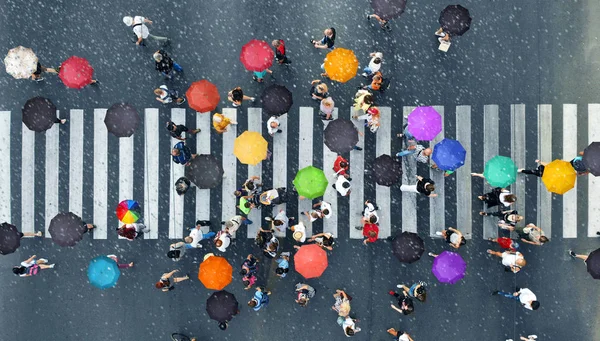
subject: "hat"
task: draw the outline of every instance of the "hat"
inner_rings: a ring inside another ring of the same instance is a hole
[[[123,16],[123,21],[125,25],[130,26],[133,24],[133,18],[130,16],[125,16],[124,18]]]
[[[302,239],[303,235],[303,233],[299,231],[295,232],[294,231],[293,236],[294,240],[299,241]]]

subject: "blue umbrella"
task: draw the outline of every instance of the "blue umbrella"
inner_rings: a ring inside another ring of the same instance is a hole
[[[446,171],[453,171],[465,164],[464,163],[466,155],[466,152],[462,145],[456,140],[445,138],[434,146],[433,152],[432,159],[438,167],[440,169]]]
[[[87,271],[89,282],[96,287],[101,289],[105,289],[110,288],[116,286],[117,281],[120,275],[120,271],[116,262],[110,258],[106,256],[100,256],[91,260]]]

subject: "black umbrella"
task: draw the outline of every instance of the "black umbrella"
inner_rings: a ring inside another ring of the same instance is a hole
[[[54,242],[63,247],[69,246],[73,246],[82,239],[86,227],[84,227],[82,219],[78,216],[71,212],[65,213],[64,212],[56,215],[51,221],[49,227],[49,232]]]
[[[358,142],[359,138],[357,129],[351,121],[339,118],[330,122],[329,122],[324,132],[324,144],[333,152],[340,154],[351,151]]]
[[[118,103],[111,106],[107,112],[104,121],[107,127],[108,131],[118,137],[128,137],[132,135],[139,125],[141,121],[141,119],[136,109],[132,105],[125,103]]]
[[[231,320],[238,312],[238,302],[233,294],[223,290],[214,293],[207,299],[206,304],[206,310],[210,318],[219,322],[226,322]]]
[[[262,106],[265,111],[270,115],[278,116],[287,113],[291,107],[293,103],[292,97],[292,93],[284,86],[280,85],[271,85],[264,90],[261,97],[262,101]]]
[[[591,173],[595,176],[600,176],[600,142],[592,142],[589,146],[585,148],[583,156],[583,161],[586,166]]]
[[[397,234],[392,243],[393,254],[397,257],[400,262],[407,263],[412,263],[420,259],[424,251],[424,243],[422,239],[415,233],[405,231],[401,233]]]
[[[469,30],[472,19],[471,18],[468,10],[460,5],[449,5],[440,13],[439,22],[444,32],[454,35],[460,36]]]
[[[594,279],[600,279],[600,248],[599,248],[589,254],[587,259],[586,262],[587,266],[587,270]]]
[[[201,154],[192,159],[189,164],[185,168],[185,177],[190,181],[194,183],[198,188],[205,189],[213,188],[221,184],[224,172],[221,164],[214,156],[210,155]]]
[[[375,13],[383,20],[390,20],[399,17],[404,11],[406,6],[407,0],[371,0],[371,5]]]
[[[20,245],[20,240],[22,235],[15,226],[5,222],[0,225],[0,254],[6,255],[14,252]]]
[[[390,156],[386,154],[383,154],[376,158],[373,163],[373,167],[376,183],[383,186],[390,186],[396,183],[401,180],[402,171],[401,164],[397,162]]]
[[[51,128],[54,123],[56,123],[57,115],[57,108],[49,99],[38,96],[30,99],[27,101],[22,109],[22,121],[30,130],[38,132],[43,132]]]

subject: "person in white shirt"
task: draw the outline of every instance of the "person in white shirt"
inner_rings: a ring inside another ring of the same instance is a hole
[[[183,96],[179,96],[179,93],[175,90],[170,90],[166,85],[162,85],[153,91],[156,96],[156,100],[164,104],[173,103],[174,100],[176,105],[180,105],[186,102],[186,100]]]
[[[510,251],[500,252],[493,251],[488,249],[486,253],[502,258],[502,264],[506,267],[507,271],[511,271],[515,273],[519,272],[526,264],[524,257],[520,252],[514,252]]]
[[[325,232],[327,233],[321,233],[314,235],[310,237],[309,242],[313,242],[313,241],[322,248],[331,251],[333,250],[334,240],[333,234],[331,233]]]
[[[273,117],[270,117],[266,124],[267,124],[267,126],[268,132],[270,136],[274,136],[277,133],[282,133],[282,131],[283,130],[279,129],[280,123],[276,116],[271,116]]]
[[[279,212],[275,217],[265,217],[265,220],[271,222],[271,227],[272,229],[276,229],[281,232],[285,231],[289,226],[289,220],[294,220],[294,217],[287,217],[286,211],[282,209]]]
[[[54,268],[55,264],[48,264],[48,260],[41,258],[36,261],[36,254],[26,260],[20,263],[20,266],[16,266],[12,268],[13,273],[21,277],[27,277],[36,275],[40,271],[38,270],[49,269]]]
[[[226,252],[227,247],[230,245],[231,241],[231,236],[227,228],[223,230],[218,232],[215,237],[214,239],[214,243],[218,250],[222,252]]]
[[[292,233],[293,231],[293,236],[294,240],[299,241],[297,242],[303,243],[305,242],[307,237],[306,234],[306,228],[302,222],[299,222],[299,223],[291,227]]]
[[[242,216],[238,215],[236,215],[226,222],[224,222],[226,221],[220,222],[225,225],[225,227],[230,234],[236,233],[236,231],[240,228],[242,224],[247,225],[254,223],[250,220]]]
[[[324,218],[329,219],[332,215],[333,213],[331,204],[327,202],[323,201],[320,202],[315,204],[314,203],[313,208],[314,208],[318,206],[319,207],[319,211],[321,214],[321,218]]]
[[[341,175],[338,175],[336,179],[336,183],[331,186],[335,189],[336,189],[341,196],[346,196],[350,194],[351,183],[350,182],[347,178]]]
[[[367,223],[377,224],[379,220],[379,218],[377,212],[378,207],[373,203],[372,203],[368,200],[366,201],[365,202],[365,207],[363,212],[363,216],[361,219],[361,225],[363,225]]]
[[[512,299],[519,301],[522,306],[527,309],[532,310],[536,310],[541,306],[536,296],[532,291],[527,288],[518,288],[517,286],[517,291],[511,294],[511,293],[496,290],[492,292],[492,295],[500,295]]]
[[[360,328],[356,326],[355,322],[358,320],[354,319],[353,319],[349,316],[345,316],[343,324],[342,322],[342,327],[346,336],[348,337],[352,337],[353,336],[357,333],[361,331],[361,329]]]
[[[364,77],[368,77],[374,73],[380,70],[382,62],[383,56],[384,55],[380,52],[374,52],[370,54],[371,59],[367,67],[364,68],[364,73],[361,75]]]
[[[186,249],[195,248],[200,248],[203,246],[199,242],[205,239],[209,239],[215,236],[216,234],[215,232],[211,231],[205,234],[201,230],[201,226],[210,226],[210,221],[198,220],[196,223],[196,227],[190,230],[189,236],[185,237],[184,240]]]
[[[312,210],[304,212],[302,212],[300,213],[310,219],[310,223],[311,223],[319,219],[319,218],[323,218],[323,214],[318,210],[312,209]]]
[[[395,337],[397,341],[414,341],[409,334],[403,331],[399,331],[394,329],[395,328],[391,328],[387,330],[387,332]]]
[[[168,41],[168,38],[159,36],[151,35],[148,28],[145,24],[152,24],[152,21],[144,17],[140,16],[136,16],[132,17],[130,16],[126,16],[122,18],[125,25],[132,27],[133,31],[137,38],[136,45],[142,44],[143,40],[149,38],[154,39],[158,41]]]

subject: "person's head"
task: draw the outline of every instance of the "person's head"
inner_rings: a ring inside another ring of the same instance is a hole
[[[350,187],[350,182],[348,181],[346,181],[342,183],[342,187],[345,189],[351,188]]]
[[[414,311],[414,307],[412,303],[411,302],[405,303],[403,301],[402,310],[405,311],[408,315],[408,313],[412,313]]]
[[[189,236],[185,236],[187,237],[184,237],[184,242],[188,244],[189,244],[193,242],[193,238]]]
[[[334,238],[332,237],[330,238],[323,238],[323,243],[322,241],[323,246],[332,246],[334,243]]]
[[[347,336],[353,336],[355,335],[355,331],[349,326],[347,327],[346,327],[345,331]]]
[[[539,242],[541,243],[545,243],[549,242],[549,238],[548,238],[545,236],[540,236],[539,238]]]
[[[330,212],[329,209],[324,209],[322,212],[322,214],[326,216],[329,215]]]
[[[269,251],[276,251],[278,247],[278,242],[274,242],[270,244],[269,245],[268,247]]]
[[[461,237],[460,245],[465,245],[467,242],[465,238],[463,237]]]
[[[169,131],[174,131],[176,128],[176,123],[175,125],[172,121],[168,121],[166,125],[166,129]],[[156,95],[160,95],[162,93],[162,89],[158,88],[154,90],[154,92]]]
[[[373,63],[376,64],[380,64],[382,60],[380,59],[382,58],[377,57],[373,59]]]
[[[257,306],[257,301],[254,299],[253,299],[249,301],[248,304],[249,307],[253,308]]]
[[[221,247],[223,244],[222,240],[218,239],[214,242],[216,247]]]
[[[374,74],[373,80],[376,81],[381,81],[382,79],[381,75],[380,74],[376,74],[375,76]]]
[[[425,148],[422,152],[422,154],[426,156],[430,156],[432,153],[432,149],[430,148]]]
[[[284,224],[284,222],[280,220],[274,220],[273,223],[274,226],[280,226]]]
[[[348,167],[348,163],[344,161],[341,161],[339,165],[340,165],[341,168],[346,168]]]
[[[531,301],[530,303],[533,310],[537,310],[540,306],[540,304],[536,299],[535,301]]]
[[[214,116],[213,114],[212,120],[217,123],[220,123],[222,120],[221,116],[216,114]]]
[[[373,216],[372,214],[369,218],[369,222],[373,224],[377,223],[377,219],[378,220],[377,216],[373,214]]]
[[[425,187],[426,191],[431,192],[433,192],[435,189],[435,185],[433,184],[427,184]]]
[[[167,257],[173,259],[179,258],[180,254],[180,251],[178,250],[171,250],[167,253]]]
[[[301,295],[296,301],[300,306],[304,307],[306,306],[308,302],[308,298],[304,295]]]
[[[279,47],[281,44],[282,43],[278,40],[274,40],[273,39],[272,44],[274,47]]]
[[[159,88],[157,88],[154,90],[154,94],[158,96],[160,96],[162,95],[164,90]],[[171,122],[170,121],[167,125],[167,130],[171,131],[174,129],[169,127],[171,126],[169,125],[175,125]]]
[[[274,121],[270,123],[270,126],[271,128],[275,128],[279,127],[279,123],[276,121]]]
[[[294,240],[299,241],[302,239],[303,235],[303,233],[299,231],[297,231],[293,233],[293,236]]]
[[[163,57],[161,53],[157,51],[153,55],[153,59],[157,62],[161,62],[163,59]]]
[[[174,148],[173,147],[172,152],[171,154],[174,156],[179,156],[180,154],[180,150],[176,148]]]
[[[320,93],[324,93],[328,92],[328,88],[326,84],[322,83],[316,86],[317,91]]]
[[[373,96],[370,94],[368,94],[363,97],[363,103],[368,105],[372,105],[374,102]]]
[[[282,268],[276,268],[275,272],[276,272],[277,275],[282,275],[284,273],[284,269]]]
[[[161,289],[165,287],[166,286],[164,282],[160,281],[156,283],[155,282],[155,286],[157,289]]]
[[[181,183],[177,183],[175,187],[176,187],[176,191],[178,194],[179,195],[184,195],[187,191],[189,189],[188,185],[184,182],[179,182]]]
[[[324,30],[324,35],[328,36],[332,36],[333,34],[333,30],[329,28]]]
[[[248,272],[249,271],[245,268],[243,268],[239,273],[241,274],[239,275],[245,276]]]
[[[245,202],[244,205],[245,208],[251,208],[251,203],[249,202]]]
[[[520,267],[524,267],[526,264],[526,260],[523,258],[518,258],[515,262],[515,264],[519,266]]]
[[[250,182],[247,182],[245,186],[249,191],[253,191],[255,188],[255,186],[253,182],[252,181],[248,181]]]
[[[374,231],[370,231],[368,234],[369,237],[373,238],[377,237],[377,233]]]
[[[17,275],[25,274],[26,272],[26,267],[22,266],[14,266],[12,269],[13,273]]]
[[[233,223],[232,221],[228,221],[225,223],[225,227],[228,229],[232,228],[234,224]]]
[[[519,222],[523,220],[524,218],[524,217],[520,215],[516,215],[515,218],[515,222]]]
[[[235,190],[233,194],[235,195],[233,196],[240,197],[242,196],[242,192],[239,190]]]
[[[332,99],[329,97],[322,99],[321,103],[324,107],[329,108],[333,107],[334,103]],[[324,84],[320,84],[317,88],[322,85],[324,86],[324,91],[320,91],[323,92],[327,92],[327,86]]]
[[[226,330],[228,326],[227,322],[220,322],[219,325],[219,329],[224,330]]]
[[[124,16],[123,19],[124,24],[128,26],[132,26],[133,22],[133,17],[129,16]]]
[[[426,300],[426,289],[422,286],[424,285],[419,285],[415,290],[415,297],[421,302],[425,302]]]
[[[504,197],[504,200],[509,203],[513,203],[517,201],[517,199],[516,195],[512,194],[509,194]]]

